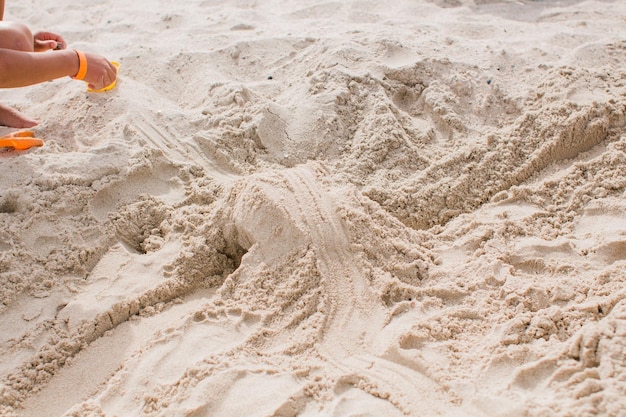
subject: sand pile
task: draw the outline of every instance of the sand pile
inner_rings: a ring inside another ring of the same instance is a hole
[[[618,1],[400,1],[391,3],[351,0],[343,2],[196,0],[180,3],[108,0],[79,8],[68,0],[49,4],[16,0],[8,3],[6,18],[63,34],[71,47],[97,52],[123,64],[117,89],[105,94],[88,94],[82,83],[66,79],[22,89],[1,91],[2,101],[44,121],[36,130],[47,145],[29,152],[0,152],[0,416],[67,416],[543,416],[626,415],[626,384],[626,5]]]

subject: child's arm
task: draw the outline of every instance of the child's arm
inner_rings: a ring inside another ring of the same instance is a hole
[[[64,50],[46,53],[36,53],[16,51],[8,49],[0,49],[0,88],[23,87],[66,76],[76,76],[79,70],[80,62],[75,50]],[[95,54],[85,53],[87,60],[87,72],[84,79],[92,89],[100,89],[112,83],[116,78],[116,69],[107,59]]]

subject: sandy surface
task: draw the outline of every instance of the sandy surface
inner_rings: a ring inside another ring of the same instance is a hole
[[[35,130],[46,146],[24,152],[0,151],[0,415],[13,417],[238,416],[626,416],[626,1],[557,1],[399,0],[391,2],[278,0],[98,1],[10,0],[5,18],[63,34],[71,47],[100,53],[123,65],[116,90],[91,94],[81,82],[63,79],[27,88],[0,91],[1,100],[44,122]]]

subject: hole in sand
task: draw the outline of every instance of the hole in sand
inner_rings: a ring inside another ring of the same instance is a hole
[[[18,211],[18,198],[16,195],[8,194],[0,197],[0,213],[6,213],[10,214]]]

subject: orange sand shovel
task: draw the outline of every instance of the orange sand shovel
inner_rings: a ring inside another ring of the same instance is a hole
[[[22,131],[14,132],[10,134],[0,137],[0,147],[10,147],[16,150],[24,150],[28,149],[32,147],[36,147],[43,146],[44,143],[42,139],[36,138],[34,136],[34,131],[24,130]]]

